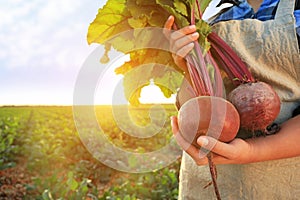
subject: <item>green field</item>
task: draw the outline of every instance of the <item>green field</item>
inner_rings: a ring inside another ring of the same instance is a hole
[[[76,128],[75,123],[79,124],[83,123],[89,132],[94,130],[87,125],[91,122],[88,116],[74,122],[72,106],[63,107],[55,106],[28,106],[12,107],[0,107],[0,199],[121,199],[177,199],[178,187],[178,172],[180,160],[180,155],[171,165],[145,173],[128,173],[119,171],[109,167],[96,159],[84,146],[83,140],[90,139],[88,135],[80,134]],[[100,127],[108,140],[118,147],[126,151],[138,153],[151,152],[160,149],[168,144],[172,136],[169,117],[176,114],[176,108],[172,105],[164,105],[166,123],[154,137],[143,138],[131,136],[118,127],[116,117],[121,120],[124,125],[133,123],[140,127],[150,124],[154,124],[154,128],[160,125],[161,117],[159,112],[154,119],[149,117],[150,104],[139,107],[130,107],[123,112],[114,113],[111,106],[95,106],[94,112]],[[120,163],[126,166],[138,167],[139,162],[132,160],[127,163]],[[113,161],[117,156],[110,152],[109,158]],[[130,131],[131,125],[124,128]],[[105,146],[101,145],[102,151]]]

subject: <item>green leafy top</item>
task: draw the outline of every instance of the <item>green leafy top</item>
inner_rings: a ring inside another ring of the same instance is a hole
[[[109,62],[108,53],[112,47],[116,50],[130,55],[130,60],[116,69],[116,74],[124,74],[124,83],[125,93],[127,98],[131,104],[138,104],[140,95],[141,89],[152,81],[159,86],[166,97],[170,97],[179,88],[183,77],[173,60],[170,52],[166,51],[166,48],[157,49],[150,46],[167,45],[165,37],[163,40],[163,33],[157,33],[157,31],[148,31],[148,27],[156,27],[163,28],[165,22],[170,15],[174,15],[176,25],[180,28],[190,24],[191,14],[192,9],[195,4],[195,0],[108,0],[104,7],[99,9],[96,17],[89,27],[87,37],[88,44],[95,43],[105,45],[105,53],[101,60],[103,62]],[[210,46],[206,38],[210,31],[210,26],[202,20],[200,14],[196,12],[196,25],[201,36],[198,41],[202,47],[204,52],[208,50]],[[201,13],[205,10],[211,0],[203,0],[201,4]],[[131,70],[147,64],[148,70],[135,70],[135,73],[129,73]],[[139,85],[136,83],[144,83]]]

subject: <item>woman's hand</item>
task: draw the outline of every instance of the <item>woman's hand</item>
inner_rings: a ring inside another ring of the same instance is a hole
[[[174,26],[174,20],[175,20],[173,16],[170,16],[166,22],[164,26],[164,35],[169,39],[170,45],[170,50],[172,54],[175,64],[179,66],[184,72],[187,72],[186,62],[185,57],[194,47],[194,41],[198,41],[199,35],[197,31],[196,33],[196,26],[194,25],[188,26],[176,31],[171,31],[173,26]]]
[[[239,139],[235,139],[229,143],[224,143],[217,140],[211,137],[207,136],[200,136],[197,140],[197,142],[200,146],[213,152],[213,160],[215,164],[233,164],[249,163],[253,161],[251,159],[253,154],[251,142],[247,142],[246,140]],[[177,121],[177,117],[172,117],[171,121],[172,125],[172,131],[179,146],[190,155],[197,164],[198,165],[204,165],[208,163],[207,157],[205,152],[187,142],[182,136],[179,131]]]
[[[288,120],[281,125],[280,131],[275,134],[264,137],[258,137],[244,140],[240,139],[235,139],[229,143],[224,143],[208,136],[201,136],[197,139],[197,143],[201,146],[209,150],[213,153],[213,160],[215,164],[243,164],[288,158],[300,156],[300,148],[299,144],[300,138],[300,115],[299,115]],[[176,117],[172,117],[171,121],[172,123],[172,130],[177,142],[195,161],[199,165],[207,164],[206,154],[198,148],[188,143],[180,134]]]

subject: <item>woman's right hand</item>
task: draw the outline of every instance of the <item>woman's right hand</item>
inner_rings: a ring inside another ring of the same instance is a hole
[[[167,20],[164,26],[164,34],[168,39],[170,43],[170,50],[172,53],[173,58],[176,65],[180,67],[183,71],[187,73],[188,72],[185,58],[188,53],[194,48],[194,42],[198,40],[199,36],[199,34],[196,30],[196,26],[194,25],[187,26],[179,30],[173,31],[171,31],[174,26],[174,20],[175,22],[174,16],[170,16]]]

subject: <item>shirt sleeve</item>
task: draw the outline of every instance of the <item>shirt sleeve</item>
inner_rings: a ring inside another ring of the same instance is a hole
[[[296,11],[295,9],[294,13],[296,24],[295,23],[296,30],[298,42],[299,49],[300,47],[300,9],[298,9]],[[294,8],[296,9],[296,7]]]

